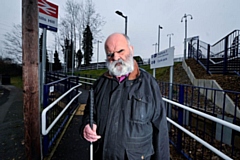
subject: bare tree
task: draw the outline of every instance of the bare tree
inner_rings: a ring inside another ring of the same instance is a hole
[[[84,8],[82,11],[81,9],[82,13],[83,27],[82,25],[83,30],[82,31],[86,28],[87,28],[87,24],[89,26],[93,35],[94,44],[95,43],[97,42],[97,40],[101,40],[103,38],[101,34],[101,28],[105,23],[104,19],[103,19],[99,13],[96,13],[95,7],[92,1],[93,0],[86,0],[86,2],[84,6]]]
[[[18,63],[22,63],[22,26],[19,24],[14,24],[12,29],[11,32],[6,32],[4,35],[3,45],[4,51],[3,51],[5,55],[4,57],[8,57],[13,59]]]
[[[69,25],[67,26],[70,27],[70,35],[72,40],[74,41],[76,47],[76,27],[78,22],[75,20],[79,19],[77,18],[80,12],[80,4],[76,2],[75,2],[72,0],[67,0],[66,4],[66,8],[65,9],[66,13],[67,13],[65,18],[64,19],[65,23]]]
[[[61,22],[59,31],[62,32],[59,34],[65,38],[60,38],[63,39],[68,38],[72,39],[75,43],[75,47],[77,42],[78,42],[78,47],[81,48],[82,39],[83,35],[83,32],[87,26],[88,25],[91,29],[93,35],[94,41],[95,42],[98,40],[103,38],[101,34],[101,29],[105,22],[104,20],[99,13],[96,13],[92,0],[88,0],[84,1],[87,3],[80,2],[80,3],[73,0],[67,0],[66,3],[65,11],[66,13]]]
[[[97,42],[97,40],[101,40],[103,38],[101,35],[101,29],[105,22],[101,16],[99,15],[101,14],[96,13],[92,0],[86,0],[85,3],[81,2],[77,2],[73,0],[67,0],[66,3],[65,10],[66,14],[65,15],[61,20],[59,27],[59,34],[60,46],[62,46],[63,51],[64,49],[64,40],[67,39],[71,40],[74,44],[74,51],[82,49],[82,45],[83,33],[87,26],[87,24],[90,28],[92,32],[93,38],[93,44]],[[77,61],[81,60],[77,58]]]

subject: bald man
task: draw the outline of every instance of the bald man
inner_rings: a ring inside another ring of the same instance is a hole
[[[94,93],[94,119],[93,130],[89,125],[89,107],[90,101],[88,100],[84,114],[81,130],[82,135],[88,142],[94,142],[94,146],[95,150],[94,155],[94,159],[99,160],[137,160],[141,159],[150,160],[169,160],[169,142],[165,108],[157,81],[147,72],[139,68],[136,62],[133,58],[133,46],[131,46],[129,38],[125,35],[120,33],[113,33],[107,38],[105,42],[106,60],[108,71],[101,76],[93,85]]]

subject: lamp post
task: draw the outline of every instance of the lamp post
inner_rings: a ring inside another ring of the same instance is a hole
[[[103,43],[102,42],[98,40],[97,43],[97,70],[98,68],[99,56],[99,43]]]
[[[182,23],[184,18],[185,20],[185,33],[184,46],[184,59],[186,59],[186,47],[187,33],[187,19],[188,15],[192,20],[193,18],[191,14],[184,14],[184,15],[181,20]]]
[[[125,18],[125,35],[127,35],[127,16],[123,15],[123,13],[119,11],[114,12],[124,18]]]
[[[167,34],[167,38],[169,35],[169,49],[171,46],[171,36],[175,35],[172,33],[171,34]]]
[[[157,47],[158,43],[156,43],[152,45],[155,46],[155,53],[157,53]]]
[[[159,25],[158,28],[158,54],[160,51],[160,29],[163,29],[163,27]]]

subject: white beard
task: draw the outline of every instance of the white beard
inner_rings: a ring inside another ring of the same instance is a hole
[[[120,59],[116,61],[111,62],[111,64],[108,60],[106,61],[107,67],[108,69],[110,74],[115,76],[119,76],[126,75],[129,73],[131,73],[134,69],[134,63],[132,54],[130,52],[130,54],[126,59],[126,61],[124,61],[121,59]]]

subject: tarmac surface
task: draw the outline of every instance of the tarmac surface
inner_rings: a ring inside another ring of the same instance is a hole
[[[81,115],[74,115],[74,116],[64,135],[52,157],[51,156],[51,160],[89,160],[90,154],[90,143],[85,140],[81,138],[79,131],[80,125],[81,125],[82,117]],[[79,98],[79,103],[82,104],[86,104],[89,92],[83,89],[79,89],[83,92],[82,93]]]
[[[13,86],[9,85],[0,86],[0,143],[0,160],[8,160],[25,159],[24,135],[23,111],[22,91]]]
[[[23,109],[23,97],[22,90],[15,87],[11,85],[0,85],[0,160],[26,160],[24,141],[24,130]],[[62,139],[54,152],[52,152],[52,156],[48,159],[57,160],[89,160],[89,143],[81,138],[79,134],[79,128],[81,124],[82,115],[75,115],[72,120],[67,129]],[[79,102],[83,104],[86,103],[87,98],[88,94],[88,91],[82,90],[83,94],[79,97]]]

